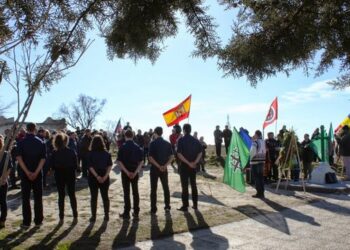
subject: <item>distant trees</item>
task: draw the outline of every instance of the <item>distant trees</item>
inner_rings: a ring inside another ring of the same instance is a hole
[[[84,128],[92,128],[97,118],[101,113],[106,103],[106,99],[101,100],[82,94],[77,98],[76,103],[73,103],[68,106],[66,104],[62,104],[58,112],[58,118],[65,118],[68,125],[71,127],[76,129],[77,127]]]

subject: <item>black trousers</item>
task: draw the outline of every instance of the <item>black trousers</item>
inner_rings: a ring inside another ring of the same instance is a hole
[[[129,213],[131,209],[130,192],[130,185],[131,185],[133,197],[133,204],[134,214],[138,214],[140,209],[139,206],[139,201],[138,182],[139,178],[138,174],[134,179],[131,180],[123,171],[121,175],[124,195],[124,213],[127,214]]]
[[[75,192],[75,186],[76,182],[75,177],[75,171],[73,170],[58,170],[58,168],[55,172],[55,177],[58,193],[59,218],[60,216],[61,220],[64,216],[65,199],[66,191],[66,187],[67,189],[67,193],[69,197],[72,210],[74,218],[75,217],[77,217],[77,202]]]
[[[180,173],[180,178],[182,189],[182,199],[183,207],[188,208],[189,204],[189,192],[188,187],[190,181],[190,183],[192,192],[192,196],[193,206],[197,208],[198,200],[198,192],[196,182],[196,171],[195,169],[191,169],[187,166],[183,164],[181,164],[179,169]]]
[[[264,195],[264,178],[263,173],[264,163],[260,163],[256,164],[251,164],[251,169],[253,177],[255,182],[255,186],[257,193],[257,195]]]
[[[9,177],[10,178],[10,182],[11,186],[16,186],[16,181],[18,180],[16,180],[17,164],[15,160],[12,161],[12,165],[13,167],[11,169]]]
[[[311,178],[312,164],[312,162],[303,161],[303,169],[304,179],[308,179]]]
[[[150,172],[151,193],[151,212],[156,212],[157,210],[157,191],[158,179],[160,179],[163,189],[164,197],[165,209],[170,209],[170,194],[168,182],[168,172],[162,172],[157,168],[154,166],[152,166]]]
[[[81,155],[82,167],[82,175],[83,177],[87,177],[88,173],[88,157],[87,155],[83,155],[82,157]]]
[[[7,182],[5,185],[1,186],[0,187],[0,207],[1,209],[0,222],[5,222],[7,217],[7,191],[8,187]]]
[[[269,175],[269,177],[275,180],[278,180],[279,176],[278,165],[274,163],[271,163],[270,177]],[[275,162],[274,160],[273,162]]]
[[[226,154],[228,154],[228,150],[230,145],[230,141],[226,141],[224,142],[225,146]]]
[[[217,157],[221,157],[221,145],[223,144],[219,143],[215,143],[216,151],[216,153]]]
[[[21,177],[21,182],[22,204],[23,224],[29,226],[31,223],[32,218],[30,200],[31,190],[33,190],[34,198],[34,220],[35,224],[41,224],[43,220],[43,203],[42,201],[43,191],[42,174],[40,173],[37,178],[33,181],[31,181],[26,177],[24,173],[23,173]]]
[[[110,179],[109,178],[103,183],[102,184],[98,182],[96,178],[90,174],[89,175],[88,181],[90,190],[91,198],[90,203],[91,201],[91,213],[93,217],[96,217],[97,207],[98,194],[98,190],[100,190],[100,192],[103,202],[104,209],[104,213],[105,215],[109,215],[110,206],[110,202],[108,194],[109,187],[110,183]]]

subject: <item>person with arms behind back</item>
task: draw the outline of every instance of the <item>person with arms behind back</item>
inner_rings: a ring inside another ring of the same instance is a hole
[[[179,139],[177,149],[177,155],[179,159],[180,163],[179,170],[182,189],[182,207],[177,210],[187,212],[189,204],[189,195],[188,186],[190,181],[192,193],[193,209],[198,210],[198,193],[196,181],[196,171],[197,165],[201,159],[202,155],[202,147],[199,141],[192,136],[191,135],[191,124],[184,124],[183,127],[184,136]]]
[[[151,164],[150,176],[151,186],[151,213],[154,214],[157,212],[157,188],[158,178],[160,179],[163,188],[164,196],[165,208],[164,206],[165,211],[169,211],[171,209],[170,204],[170,195],[168,181],[168,174],[167,167],[173,159],[173,154],[171,144],[162,138],[163,130],[161,127],[155,127],[154,134],[155,140],[151,142],[150,146],[149,157],[149,161]]]
[[[131,204],[130,199],[130,185],[131,185],[133,196],[133,205],[134,211],[133,213],[134,219],[138,219],[139,213],[139,195],[138,188],[139,172],[143,165],[143,152],[141,148],[133,141],[133,132],[129,129],[125,131],[125,138],[126,142],[122,146],[118,152],[118,156],[117,161],[118,165],[121,169],[122,173],[121,172],[122,183],[124,195],[124,212],[119,216],[124,219],[129,219],[130,217]]]
[[[90,147],[90,152],[88,156],[88,171],[89,169],[88,180],[91,197],[91,214],[90,222],[94,222],[96,220],[97,204],[98,192],[100,189],[101,196],[103,201],[104,211],[104,220],[109,221],[110,200],[109,199],[108,192],[110,184],[110,180],[109,175],[112,168],[112,163],[111,154],[107,150],[102,136],[98,135],[93,137]]]
[[[17,160],[20,167],[21,186],[22,202],[22,209],[23,221],[22,228],[25,229],[29,228],[31,223],[32,217],[30,201],[31,190],[33,190],[34,198],[34,215],[35,213],[34,221],[37,226],[41,226],[43,219],[43,204],[42,200],[43,192],[43,180],[42,169],[46,160],[46,147],[43,141],[35,135],[36,130],[36,126],[33,122],[26,125],[27,133],[24,139],[18,143],[18,151]]]

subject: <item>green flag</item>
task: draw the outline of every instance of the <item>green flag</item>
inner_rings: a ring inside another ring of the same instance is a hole
[[[326,133],[324,129],[324,126],[321,126],[321,133],[320,137],[313,139],[310,144],[311,147],[315,153],[322,162],[326,162],[329,163],[329,138]]]
[[[223,183],[227,184],[236,190],[240,192],[245,192],[245,185],[243,168],[246,166],[249,160],[249,150],[243,141],[236,129],[237,128],[233,128],[233,132],[228,152],[225,163],[224,176]]]

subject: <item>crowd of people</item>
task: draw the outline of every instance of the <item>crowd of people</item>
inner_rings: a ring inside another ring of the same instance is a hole
[[[58,216],[60,221],[64,221],[65,196],[68,195],[74,220],[78,220],[78,206],[75,193],[77,179],[83,180],[87,179],[90,192],[91,222],[96,220],[98,192],[100,192],[103,202],[104,214],[104,220],[109,220],[109,190],[110,182],[109,177],[113,164],[110,148],[111,142],[105,131],[93,131],[89,129],[73,131],[49,131],[42,128],[37,129],[35,123],[28,123],[25,129],[20,130],[12,147],[5,149],[5,153],[0,164],[0,173],[3,173],[0,185],[0,204],[1,208],[0,227],[4,227],[7,215],[7,205],[6,198],[8,189],[21,189],[23,222],[21,226],[24,230],[30,227],[32,220],[32,211],[30,203],[31,192],[33,192],[34,202],[34,224],[39,227],[44,221],[43,196],[43,189],[49,186],[46,176],[53,172],[55,182],[51,184],[57,186],[58,200]],[[182,189],[182,206],[178,210],[187,212],[189,205],[189,193],[188,186],[191,184],[193,209],[198,209],[198,194],[196,182],[196,172],[205,170],[205,150],[207,146],[203,137],[198,138],[197,132],[191,135],[191,124],[185,124],[182,129],[179,125],[175,125],[168,141],[163,138],[163,129],[159,127],[142,134],[141,130],[134,132],[128,122],[125,127],[115,136],[117,149],[116,165],[121,171],[121,178],[124,195],[124,210],[119,216],[124,219],[129,219],[131,210],[130,191],[131,186],[133,201],[133,218],[138,219],[140,209],[138,187],[139,173],[146,163],[150,165],[151,206],[150,210],[152,214],[157,214],[157,187],[159,178],[164,191],[165,212],[170,212],[170,194],[168,182],[168,166],[176,162]],[[4,146],[4,137],[0,135],[0,151]],[[6,131],[5,136],[9,136],[10,131]],[[16,184],[20,179],[20,187]],[[10,183],[8,187],[8,178]]]
[[[140,170],[150,164],[150,197],[151,203],[150,210],[151,214],[157,214],[157,186],[160,179],[164,195],[164,212],[169,212],[171,208],[168,178],[168,166],[176,164],[181,183],[182,195],[182,205],[178,210],[185,212],[189,209],[189,185],[191,185],[193,209],[198,209],[198,193],[196,181],[196,175],[198,171],[205,171],[205,158],[207,145],[202,137],[198,137],[197,131],[191,135],[192,129],[190,124],[184,124],[182,128],[178,125],[174,126],[168,141],[163,138],[163,130],[161,126],[144,133],[140,130],[135,133],[129,123],[114,137],[117,148],[116,164],[113,163],[110,151],[111,141],[104,130],[98,131],[89,129],[73,131],[49,131],[42,128],[37,129],[35,123],[28,123],[25,128],[21,129],[16,137],[15,144],[10,148],[6,148],[0,164],[0,172],[2,176],[0,186],[0,204],[1,208],[0,227],[4,227],[7,215],[7,190],[21,188],[23,221],[21,226],[25,229],[30,227],[32,220],[32,212],[30,203],[31,191],[34,198],[34,222],[36,226],[40,226],[44,220],[43,197],[43,188],[48,187],[47,174],[53,172],[58,194],[58,219],[63,222],[64,216],[65,196],[68,194],[74,220],[78,219],[78,206],[75,193],[77,177],[81,174],[81,180],[87,179],[90,192],[91,222],[96,221],[98,192],[103,200],[104,219],[109,220],[110,203],[109,199],[110,173],[115,164],[121,171],[121,179],[124,196],[124,210],[119,216],[124,219],[129,219],[131,210],[131,192],[133,199],[133,218],[138,219],[140,208],[140,203],[138,183]],[[259,198],[264,198],[264,183],[277,181],[279,177],[278,162],[286,128],[284,127],[276,137],[271,131],[264,141],[262,132],[257,130],[252,137],[250,152],[250,168],[257,193],[252,197]],[[332,154],[342,155],[347,177],[350,178],[350,134],[348,126],[344,126],[341,134],[337,135],[334,144],[329,145],[330,163],[334,164]],[[313,162],[318,160],[311,146],[311,141],[319,136],[319,131],[315,130],[311,139],[308,134],[304,134],[304,140],[297,145],[302,149],[300,154],[304,172],[304,179],[310,178]],[[217,125],[214,134],[216,156],[221,159],[221,149],[223,141],[227,155],[231,140],[232,132],[227,125],[223,131]],[[4,137],[0,135],[0,151],[4,146]],[[9,136],[10,131],[6,131],[5,136]],[[248,136],[250,132],[243,130]],[[20,179],[20,187],[16,184]],[[10,184],[8,188],[8,178]]]
[[[260,198],[264,198],[264,184],[278,181],[280,177],[279,168],[280,160],[281,156],[280,152],[283,146],[283,142],[285,139],[285,133],[289,132],[284,125],[277,135],[272,132],[267,133],[267,139],[263,140],[263,135],[258,129],[251,138],[252,142],[250,149],[250,161],[248,169],[250,170],[251,176],[250,183],[254,182],[257,194],[252,197]],[[292,166],[290,178],[295,181],[299,181],[300,171],[300,165],[302,165],[303,177],[306,181],[311,178],[311,173],[313,169],[312,164],[321,160],[319,159],[312,146],[312,140],[321,138],[320,129],[316,128],[312,134],[311,139],[309,134],[305,134],[302,142],[299,142],[296,136],[298,150],[298,154],[291,154],[291,160]],[[348,126],[344,126],[340,133],[336,133],[334,142],[329,139],[327,144],[329,164],[334,167],[335,161],[335,155],[338,159],[342,158],[346,176],[343,180],[350,180],[350,134]],[[222,132],[218,124],[213,133],[214,137],[216,153],[217,158],[221,158],[221,152],[223,141],[227,155],[231,140],[232,132],[227,125]],[[246,129],[241,128],[247,135],[250,138],[249,133]]]

